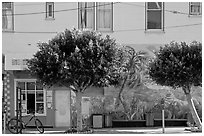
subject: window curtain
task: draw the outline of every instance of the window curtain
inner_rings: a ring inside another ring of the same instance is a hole
[[[2,29],[7,29],[8,25],[8,21],[7,17],[6,10],[2,9]]]
[[[12,11],[12,7],[11,2],[3,2],[2,5],[2,30],[11,30],[13,29],[12,25],[13,27],[13,20]]]
[[[196,13],[194,14],[198,13],[197,14],[201,13],[200,8],[201,10],[201,6],[200,2],[191,2],[191,13]]]
[[[99,2],[97,6],[97,25],[98,29],[111,29],[112,17],[112,4],[109,2]]]
[[[85,28],[92,29],[94,28],[94,3],[92,2],[82,2],[84,3],[80,3],[80,15],[79,13],[80,19],[79,17],[80,23],[80,27],[81,29]]]

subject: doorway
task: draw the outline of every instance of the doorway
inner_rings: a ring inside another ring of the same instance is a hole
[[[55,126],[58,127],[69,127],[70,125],[70,91],[68,90],[56,90],[55,93]]]

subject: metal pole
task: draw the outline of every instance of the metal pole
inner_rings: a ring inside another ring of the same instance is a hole
[[[21,98],[22,92],[21,94],[21,88],[17,89],[20,91],[19,94],[20,94],[19,101],[19,111],[20,109],[19,114],[20,114],[19,118],[21,121],[22,117],[22,111]],[[20,134],[22,134],[22,128],[20,130]],[[20,123],[20,127],[22,127],[22,125]]]
[[[164,108],[162,111],[162,132],[165,133],[165,123],[164,112]]]
[[[5,109],[3,114],[4,118],[4,128],[3,133],[6,134],[6,114]]]
[[[72,100],[71,93],[72,90],[70,88],[70,95],[69,93],[70,97],[69,98],[70,102],[70,106],[69,104],[70,108],[70,121],[71,119],[70,124],[71,128],[73,128],[72,117],[72,105],[71,102],[72,102],[71,98]]]
[[[18,86],[16,89],[16,118],[17,118],[16,122],[17,130],[16,130],[18,134],[18,108],[19,110],[18,105]]]

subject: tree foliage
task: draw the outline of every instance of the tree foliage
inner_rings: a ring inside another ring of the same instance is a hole
[[[124,83],[124,87],[133,88],[137,87],[141,85],[145,82],[146,82],[147,70],[147,68],[149,61],[150,58],[147,52],[143,51],[137,51],[133,48],[129,46],[120,47],[116,55],[115,67],[116,67],[119,78],[119,82],[117,85],[117,87],[121,87]]]
[[[138,107],[139,102],[135,98],[125,99],[126,95],[124,94],[125,90],[126,89],[130,89],[134,88],[136,91],[140,87],[145,83],[147,79],[146,74],[147,76],[147,68],[149,60],[149,57],[147,52],[141,51],[135,51],[135,49],[131,47],[127,46],[123,47],[122,47],[118,50],[115,61],[116,72],[118,76],[118,83],[115,87],[119,88],[119,92],[118,99],[122,105],[124,110],[124,112],[126,115],[128,120],[134,119],[133,118],[137,111],[138,113],[139,105]],[[131,100],[131,102],[128,102],[128,100]]]
[[[149,72],[150,76],[156,83],[161,85],[174,87],[176,87],[174,88],[194,85],[195,86],[201,86],[202,80],[202,44],[197,42],[193,42],[189,45],[184,42],[179,43],[175,42],[171,42],[171,43],[164,46],[165,47],[160,47],[160,49],[156,54],[156,59],[150,64],[150,68]]]
[[[92,31],[82,31],[73,29],[75,30],[66,30],[56,36],[51,40],[47,43],[43,43],[39,44],[39,50],[34,56],[28,63],[29,70],[38,77],[39,80],[45,85],[51,86],[56,84],[68,86],[74,86],[76,90],[83,90],[90,86],[106,86],[109,84],[114,84],[116,78],[110,73],[113,66],[112,60],[113,62],[115,52],[117,51],[116,46],[115,40],[110,38],[108,35],[104,37],[99,33]]]

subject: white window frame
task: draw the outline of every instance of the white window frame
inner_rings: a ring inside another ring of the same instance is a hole
[[[108,32],[112,32],[113,30],[113,2],[109,2],[111,5],[111,27],[109,28],[98,28],[97,15],[98,14],[97,11],[98,13],[97,7],[99,3],[100,2],[92,2],[94,6],[93,13],[93,22],[94,24],[92,29],[90,30],[95,30],[105,32],[103,31]],[[83,29],[81,28],[81,18],[80,20],[81,15],[80,2],[78,4],[78,28],[81,29]],[[88,28],[82,28],[85,29],[86,29]]]
[[[12,2],[8,2],[11,3],[11,14],[13,15],[8,15],[13,17],[11,17],[12,19],[11,29],[4,29],[2,26],[2,31],[4,32],[8,31],[6,32],[10,32],[14,31],[14,14],[13,16],[14,12],[14,3]],[[3,12],[3,10],[6,10],[4,9],[3,8],[3,2],[2,2],[2,12]],[[3,17],[3,13],[2,14],[2,18]]]
[[[189,2],[189,15],[202,15],[202,2],[199,2],[200,8],[200,12],[199,13],[193,12],[191,10],[191,6],[193,6],[197,5],[193,3],[195,2]]]
[[[110,21],[111,25],[110,28],[99,28],[97,18],[98,14],[97,16],[98,12],[98,6],[100,2],[96,2],[96,30],[103,31],[113,31],[113,3],[112,2],[108,2],[111,4],[111,10],[110,8],[111,12],[111,16],[110,14],[111,18],[111,23]]]
[[[148,9],[148,2],[145,2],[145,31],[148,32],[148,31],[155,32],[164,32],[164,2],[161,2],[162,8],[160,9]],[[149,10],[153,11],[157,11],[161,10],[161,28],[159,29],[149,29],[147,28],[148,24],[148,15],[147,11],[149,11]]]
[[[16,94],[17,90],[16,92],[17,84],[17,82],[35,82],[38,80],[36,79],[14,79],[14,107],[15,105],[14,110],[15,108],[14,113],[15,117],[16,115],[16,111],[15,113],[16,109],[16,103],[17,105],[16,100]],[[36,96],[36,91],[43,91],[43,93],[44,97],[43,95],[44,102],[43,100],[44,106],[44,112],[45,113],[41,114],[36,113],[36,112],[35,110],[35,115],[38,116],[46,116],[47,115],[46,100],[46,91],[43,87],[43,90],[36,90],[36,85],[35,88],[35,98]],[[26,113],[22,113],[22,116],[26,116],[31,114],[27,114],[27,111]],[[36,97],[35,99],[35,109],[36,107]],[[26,105],[27,106],[27,102]],[[27,109],[27,107],[25,108]]]
[[[54,2],[46,2],[46,19],[54,19]],[[53,7],[52,8],[52,14],[53,15],[49,16],[50,11],[49,10],[49,6]]]
[[[95,30],[96,26],[95,25],[96,20],[95,17],[95,8],[96,4],[95,6],[96,3],[95,2],[91,2],[93,5],[92,11],[93,13],[92,12],[93,16],[93,28],[85,28],[87,27],[83,28],[81,22],[82,22],[81,19],[81,10],[85,10],[82,8],[81,9],[81,4],[84,3],[89,3],[87,2],[78,2],[78,28],[81,29],[88,29]]]

